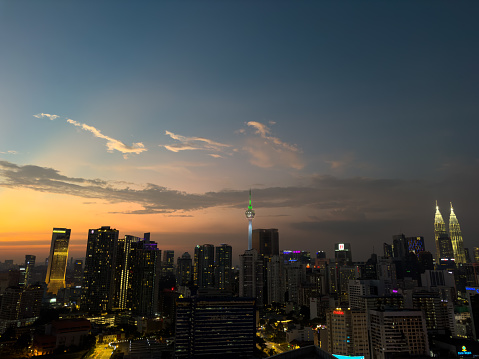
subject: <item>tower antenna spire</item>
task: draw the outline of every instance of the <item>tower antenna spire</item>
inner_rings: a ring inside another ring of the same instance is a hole
[[[253,221],[255,215],[255,211],[253,209],[251,199],[251,189],[250,187],[249,194],[249,204],[247,209],[245,212],[246,217],[248,220],[248,250],[252,250],[252,219]]]

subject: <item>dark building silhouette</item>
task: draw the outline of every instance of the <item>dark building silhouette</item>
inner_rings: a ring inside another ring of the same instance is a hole
[[[258,254],[263,256],[270,257],[274,255],[279,255],[279,234],[278,229],[271,228],[273,229],[257,229],[253,230],[252,237],[252,248],[257,250]]]
[[[214,359],[225,358],[252,358],[255,345],[256,327],[255,301],[251,298],[232,297],[205,293],[200,293],[197,297],[177,299],[175,350],[175,358],[210,358]]]
[[[189,253],[185,252],[182,256],[177,258],[177,266],[176,271],[177,269],[176,280],[178,286],[188,286],[192,285],[192,261],[191,257]]]
[[[232,247],[227,244],[222,244],[215,248],[216,253],[215,266],[215,288],[223,290],[231,290],[232,286]]]
[[[194,284],[201,288],[214,288],[214,260],[215,250],[213,244],[205,244],[203,245],[197,245],[195,248],[195,255],[194,272],[196,280]]]
[[[84,277],[82,286],[81,309],[90,312],[100,312],[112,309],[114,303],[115,293],[114,279],[115,271],[115,257],[118,241],[119,231],[108,226],[104,226],[98,229],[90,229],[88,233],[87,249],[85,259]]]

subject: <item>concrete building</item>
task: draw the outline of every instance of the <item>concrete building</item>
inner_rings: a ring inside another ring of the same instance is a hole
[[[429,352],[429,347],[427,334],[426,323],[423,312],[419,310],[370,310],[368,327],[369,333],[371,353],[371,359],[388,359],[393,354],[408,356],[428,356]]]

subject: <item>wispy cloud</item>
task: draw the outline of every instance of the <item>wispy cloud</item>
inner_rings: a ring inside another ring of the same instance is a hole
[[[127,158],[128,154],[134,153],[135,155],[148,150],[146,149],[142,142],[134,143],[130,146],[125,144],[118,140],[102,134],[99,130],[92,126],[86,124],[80,123],[71,119],[67,119],[67,122],[81,128],[86,131],[91,132],[94,136],[98,138],[105,139],[107,142],[106,147],[107,145],[108,152],[118,151],[124,154],[124,158]]]
[[[71,119],[66,118],[66,121],[71,124],[93,134],[95,137],[103,139],[107,141],[107,144],[106,144],[108,152],[118,151],[122,153],[124,158],[127,159],[129,154],[138,154],[147,150],[142,142],[137,143],[133,143],[131,146],[127,145],[119,140],[113,138],[105,135],[101,133],[101,131],[94,127],[83,123],[80,123]],[[50,114],[40,113],[32,116],[39,118],[48,118],[51,120],[53,120],[61,117],[59,116]]]
[[[165,134],[171,138],[179,142],[179,143],[168,145],[158,145],[172,152],[178,152],[188,150],[198,150],[218,152],[223,152],[227,149],[231,147],[231,145],[221,143],[202,137],[190,137],[179,135],[169,131],[165,131]],[[222,156],[218,154],[210,154],[210,156],[217,158],[221,158]]]
[[[40,114],[33,115],[34,117],[39,118],[45,118],[45,117],[50,119],[51,120],[56,120],[54,119],[61,117],[57,115],[55,115],[42,113],[38,113]]]
[[[276,166],[284,166],[296,169],[301,169],[305,166],[300,156],[302,151],[295,145],[283,141],[277,137],[271,135],[271,129],[266,125],[262,123],[254,121],[250,121],[245,124],[254,129],[254,133],[255,137],[248,137],[246,144],[243,149],[250,154],[250,163],[259,167],[266,168]],[[246,134],[246,130],[241,130],[240,133]],[[273,125],[276,123],[270,120],[269,124]]]
[[[18,152],[13,150],[10,150],[6,151],[0,151],[0,154],[14,154],[12,155],[18,154]]]

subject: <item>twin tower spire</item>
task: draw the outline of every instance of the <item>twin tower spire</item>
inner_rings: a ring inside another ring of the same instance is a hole
[[[450,203],[449,234],[446,230],[446,225],[440,212],[436,200],[436,208],[434,228],[436,248],[436,254],[438,262],[441,264],[452,259],[456,264],[461,263],[466,263],[465,251],[464,249],[462,235],[459,223],[453,209],[452,203]]]

